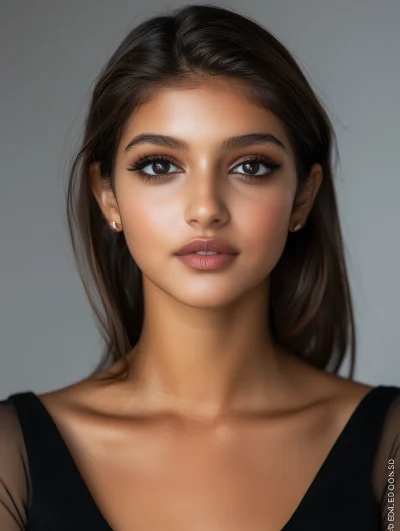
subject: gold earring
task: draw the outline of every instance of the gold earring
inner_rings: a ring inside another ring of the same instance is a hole
[[[116,222],[115,221],[111,221],[113,222],[110,222],[110,224],[114,231],[119,232],[121,232],[122,229],[119,229]]]

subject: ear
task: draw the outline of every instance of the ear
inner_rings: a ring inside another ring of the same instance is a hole
[[[323,179],[323,170],[321,164],[315,163],[311,168],[309,175],[306,180],[302,185],[295,200],[290,222],[290,227],[293,232],[294,227],[300,228],[304,226],[310,212]]]
[[[109,224],[114,220],[118,224],[122,225],[119,213],[118,205],[109,180],[101,176],[100,167],[100,162],[96,161],[91,164],[89,170],[89,176],[91,189],[102,212]]]

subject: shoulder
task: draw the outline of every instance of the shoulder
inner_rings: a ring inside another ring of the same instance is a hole
[[[123,414],[121,403],[133,400],[135,393],[135,388],[131,383],[117,380],[109,379],[111,375],[117,374],[123,366],[122,362],[116,362],[109,368],[103,371],[89,376],[64,387],[36,395],[51,415],[67,428],[67,424],[77,424],[96,421],[100,423],[104,420],[114,417],[118,417]]]
[[[356,381],[346,379],[336,375],[322,373],[317,379],[316,387],[321,397],[327,397],[320,402],[325,406],[325,413],[339,426],[345,426],[359,406],[367,399],[369,395],[379,397],[379,408],[381,408],[381,421],[379,429],[378,443],[375,462],[387,461],[391,455],[397,454],[397,466],[400,474],[400,387],[385,385],[371,385]],[[378,387],[384,392],[379,395]],[[385,474],[386,466],[383,471]]]
[[[294,396],[299,402],[305,404],[305,411],[309,410],[312,421],[312,428],[308,428],[309,433],[320,433],[322,439],[336,440],[350,422],[353,428],[362,417],[357,414],[357,410],[363,409],[363,403],[370,404],[374,403],[374,398],[382,395],[375,390],[381,386],[349,379],[336,374],[325,371],[296,360],[292,367],[288,368]],[[385,408],[382,408],[383,414],[386,414]],[[369,427],[364,425],[366,431]]]
[[[288,376],[290,381],[290,388],[293,392],[294,399],[301,403],[308,404],[314,409],[323,412],[331,417],[331,421],[336,420],[339,426],[344,424],[345,421],[360,403],[376,386],[359,381],[351,380],[334,373],[330,373],[293,356],[289,356],[289,362],[285,367],[285,372]]]
[[[36,395],[54,422],[62,438],[73,456],[79,455],[85,451],[94,452],[98,444],[100,445],[114,427],[114,423],[118,418],[118,413],[113,406],[114,402],[114,386],[101,386],[90,377],[67,386]]]

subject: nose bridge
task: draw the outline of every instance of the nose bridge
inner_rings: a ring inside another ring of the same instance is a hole
[[[227,217],[227,208],[225,194],[225,182],[220,177],[218,168],[212,166],[205,168],[197,168],[193,174],[189,176],[186,188],[186,211],[187,221],[195,220],[205,222],[211,222],[216,219],[223,220]]]

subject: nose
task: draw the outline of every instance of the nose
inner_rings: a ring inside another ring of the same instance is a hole
[[[223,182],[219,179],[217,175],[206,174],[203,171],[202,174],[195,177],[187,185],[185,199],[185,218],[187,223],[193,225],[199,225],[202,227],[206,227],[217,224],[222,225],[228,222],[230,216],[224,195]]]

